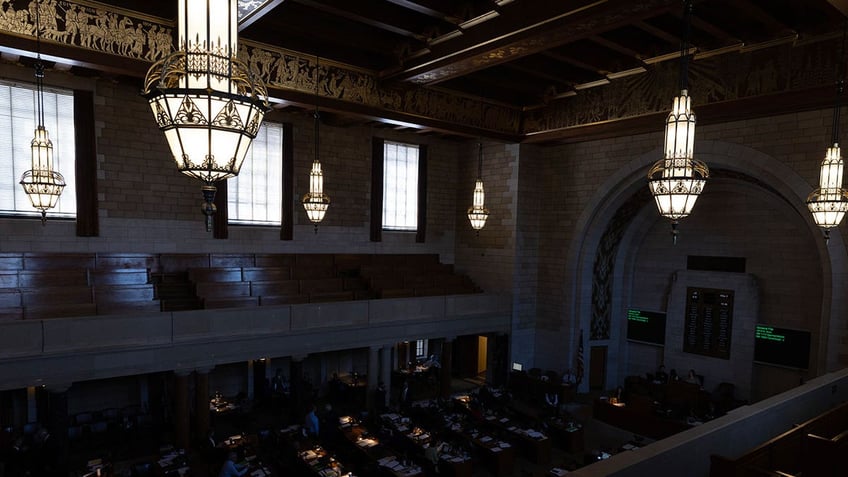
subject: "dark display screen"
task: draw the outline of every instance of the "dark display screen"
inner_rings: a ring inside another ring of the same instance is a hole
[[[754,361],[759,363],[803,369],[807,369],[809,365],[811,335],[808,331],[788,329],[758,324],[755,329],[755,338]]]
[[[666,314],[664,313],[639,310],[633,309],[629,309],[627,313],[627,339],[630,340],[659,345],[664,345],[665,341],[665,334]]]

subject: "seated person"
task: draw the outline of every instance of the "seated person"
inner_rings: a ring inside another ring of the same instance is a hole
[[[219,477],[240,477],[246,474],[249,470],[247,466],[237,465],[235,462],[237,458],[237,454],[234,452],[228,452],[227,458],[222,467],[219,474]]]
[[[671,369],[669,373],[668,382],[678,382],[681,380],[680,379],[675,369]]]
[[[572,386],[576,385],[577,381],[576,375],[572,372],[572,369],[568,368],[562,377],[562,384]]]
[[[690,369],[688,374],[685,380],[687,383],[701,385],[700,379],[699,378],[695,372],[694,369]]]
[[[661,364],[658,369],[654,376],[654,383],[665,384],[669,381],[669,375],[666,373],[664,365]]]

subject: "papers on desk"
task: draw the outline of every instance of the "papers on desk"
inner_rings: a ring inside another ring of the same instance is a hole
[[[485,443],[486,443],[492,440],[492,437],[488,436],[483,436],[485,437],[480,438],[480,442]]]
[[[393,421],[399,420],[401,416],[395,413],[386,413],[388,414],[383,414],[381,417],[388,420]]]
[[[368,448],[376,446],[378,442],[374,439],[369,438],[365,438],[357,441],[357,445],[360,447],[364,448]]]
[[[509,443],[502,441],[500,442],[499,443],[499,447],[502,448],[510,448],[511,446]]]
[[[313,451],[311,449],[301,453],[301,457],[305,460],[311,460],[315,459],[320,456]]]
[[[504,417],[505,418],[501,418],[500,421],[502,423],[506,423],[510,420],[508,418]]]
[[[531,429],[526,431],[527,436],[528,436],[535,439],[544,439],[546,436],[540,432]]]
[[[639,447],[629,443],[622,445],[622,450],[635,450],[639,448]]]
[[[499,447],[494,447],[490,449],[491,451],[492,452],[497,453],[501,452],[502,449]]]
[[[549,475],[557,477],[560,477],[565,475],[568,474],[568,471],[564,469],[558,468],[555,467],[549,471]]]
[[[269,475],[264,468],[261,468],[254,471],[250,474],[253,477],[265,477]]]

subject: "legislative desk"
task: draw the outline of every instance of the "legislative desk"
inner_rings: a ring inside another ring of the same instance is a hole
[[[658,409],[639,407],[631,407],[622,402],[611,403],[606,399],[595,399],[593,412],[594,418],[616,427],[655,439],[662,439],[691,428],[689,424],[683,421],[664,417],[657,414]]]
[[[381,471],[396,477],[419,477],[424,475],[421,468],[401,458],[393,451],[381,443],[379,438],[370,434],[367,429],[348,416],[340,417],[339,428],[347,443],[355,449],[366,460],[376,463]]]
[[[575,454],[582,454],[584,451],[584,431],[582,425],[578,423],[560,418],[550,418],[546,421],[548,433],[556,445],[560,448],[568,452]]]
[[[477,457],[490,472],[496,476],[512,475],[515,457],[515,448],[509,443],[498,438],[494,433],[481,431],[466,424],[467,419],[464,414],[454,413],[445,413],[443,417],[445,421],[447,430],[470,443],[477,451]]]
[[[483,424],[492,428],[507,436],[510,442],[516,446],[523,457],[534,463],[541,464],[549,463],[551,456],[551,439],[537,429],[522,425],[503,412],[489,409],[482,413]],[[466,394],[454,395],[454,401],[458,408],[470,413],[472,412],[471,403],[473,398]]]
[[[575,386],[563,384],[561,381],[552,381],[545,379],[541,376],[533,376],[522,371],[512,371],[509,376],[509,390],[518,398],[529,402],[538,403],[544,403],[546,394],[555,394],[558,398],[561,404],[573,401],[576,391]]]
[[[410,419],[396,413],[388,413],[380,416],[384,424],[395,432],[406,443],[405,447],[422,458],[426,458],[426,449],[430,446],[440,444],[430,432],[418,426],[413,425]],[[470,457],[453,450],[445,450],[439,454],[439,474],[444,476],[465,477],[472,477],[472,463]]]

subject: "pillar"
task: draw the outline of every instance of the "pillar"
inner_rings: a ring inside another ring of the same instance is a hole
[[[385,402],[381,403],[382,407],[388,406],[391,386],[392,358],[392,345],[385,345],[380,348],[380,379],[384,384],[387,390],[385,397]]]
[[[290,362],[290,394],[291,410],[290,408],[291,418],[293,423],[301,423],[303,419],[302,408],[304,396],[303,375],[303,360],[306,356],[292,356]]]
[[[178,448],[188,449],[190,443],[189,430],[190,421],[189,400],[189,381],[190,371],[179,370],[174,372],[174,391],[173,395],[174,419],[174,431],[175,443]]]
[[[50,439],[54,439],[54,453],[46,458],[55,459],[49,463],[57,469],[65,469],[67,465],[68,451],[69,447],[68,438],[68,429],[70,422],[68,411],[68,391],[71,385],[70,383],[63,383],[46,386],[48,405],[47,415],[45,419],[45,426],[48,430],[50,434]]]
[[[452,391],[452,345],[455,337],[450,337],[445,339],[442,345],[442,349],[440,375],[440,396],[445,399],[449,397]]]
[[[380,355],[381,346],[371,346],[369,348],[366,398],[366,408],[369,410],[374,410],[377,406],[375,399],[376,390],[379,379]]]
[[[248,367],[247,370],[247,380],[246,384],[247,394],[247,399],[252,401],[255,397],[254,388],[254,363],[252,359],[247,362]]]
[[[209,390],[209,375],[210,369],[196,369],[194,374],[195,386],[195,432],[198,439],[203,439],[207,434],[210,428]]]

